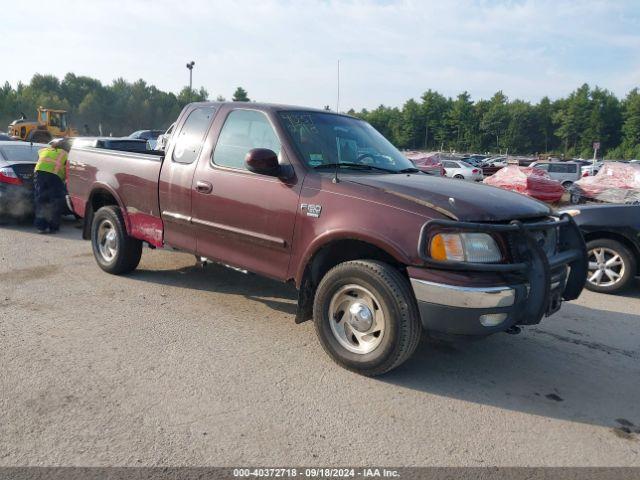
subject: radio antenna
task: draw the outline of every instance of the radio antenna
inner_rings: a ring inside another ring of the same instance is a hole
[[[337,90],[336,109],[336,113],[339,113],[340,95],[340,61],[338,58],[337,65]]]

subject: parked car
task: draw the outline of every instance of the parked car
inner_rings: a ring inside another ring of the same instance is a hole
[[[483,180],[482,168],[475,167],[463,161],[445,160],[442,163],[446,176],[452,178],[479,182]]]
[[[11,219],[22,219],[30,217],[34,213],[33,198],[33,177],[34,169],[38,159],[38,151],[47,145],[16,141],[0,141],[0,222],[4,223]]]
[[[475,162],[482,162],[488,158],[488,156],[486,155],[476,154],[472,154],[465,159],[463,160],[476,166]]]
[[[599,172],[603,165],[603,162],[598,162],[594,163],[590,162],[590,164],[581,166],[581,177],[595,176]]]
[[[444,171],[439,152],[429,152],[407,151],[404,154],[413,164],[419,170],[427,174],[437,176],[444,176]]]
[[[128,138],[145,140],[148,144],[150,150],[154,150],[157,144],[157,140],[160,135],[164,134],[164,130],[140,130],[130,134]]]
[[[170,139],[176,124],[174,121],[166,131],[158,137],[155,145],[154,150],[164,151],[169,140]]]
[[[517,161],[519,166],[528,167],[532,164],[537,161],[537,158],[529,157],[514,157],[514,161],[515,159]]]
[[[582,177],[580,166],[578,163],[570,161],[564,162],[557,162],[539,161],[537,162],[533,162],[530,166],[547,172],[550,178],[560,182],[565,189],[568,189],[571,185]]]
[[[340,365],[365,375],[379,375],[399,366],[413,354],[423,329],[431,335],[477,337],[505,331],[517,334],[521,325],[536,324],[559,309],[562,301],[577,298],[586,282],[586,254],[580,233],[569,215],[554,217],[548,205],[504,190],[431,176],[420,172],[374,128],[360,119],[320,110],[255,103],[205,102],[185,106],[163,156],[131,154],[73,145],[69,157],[69,189],[75,211],[84,219],[83,238],[90,239],[97,264],[106,272],[119,275],[136,269],[145,242],[157,248],[169,247],[245,271],[253,272],[295,285],[299,291],[296,323],[312,319],[322,348]]]
[[[463,161],[474,167],[478,168],[482,168],[482,160],[474,157],[466,157],[461,159],[461,161]]]
[[[636,205],[593,205],[579,206],[566,211],[572,215],[583,234],[587,245],[589,261],[586,287],[590,290],[603,293],[617,293],[633,284],[634,279],[640,274],[638,269],[640,256],[640,206]]]
[[[506,157],[494,157],[483,161],[481,166],[482,170],[483,177],[488,177],[493,175],[503,168],[507,165],[506,161]]]
[[[78,137],[73,139],[73,145],[80,147],[87,147],[103,149],[117,150],[127,152],[137,152],[141,153],[149,151],[148,142],[143,139],[135,139],[126,137],[122,138],[114,137]]]
[[[429,175],[438,176],[444,176],[444,169],[441,162],[439,160],[431,158],[421,158],[419,159],[410,159],[410,160],[418,170]]]
[[[490,157],[483,160],[483,165],[493,165],[506,166],[507,162],[507,157],[505,156],[493,156],[495,157]]]

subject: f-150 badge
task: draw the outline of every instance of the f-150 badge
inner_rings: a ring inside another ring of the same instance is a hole
[[[318,204],[301,204],[301,209],[306,210],[308,216],[316,218],[319,218],[320,215],[322,210],[322,206]]]

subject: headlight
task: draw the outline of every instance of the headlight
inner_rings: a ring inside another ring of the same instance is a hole
[[[494,239],[490,235],[483,233],[441,233],[434,236],[431,240],[429,248],[429,253],[432,258],[436,260],[462,261],[478,263],[496,263],[502,261],[502,255],[498,246]]]

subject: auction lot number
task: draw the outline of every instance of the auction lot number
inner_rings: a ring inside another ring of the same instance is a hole
[[[233,470],[233,477],[271,477],[292,478],[296,477],[307,478],[352,478],[359,477],[363,478],[380,477],[384,477],[391,478],[399,476],[397,471],[384,469],[372,468],[357,469],[351,468],[305,468],[301,469],[291,468],[237,468]]]

